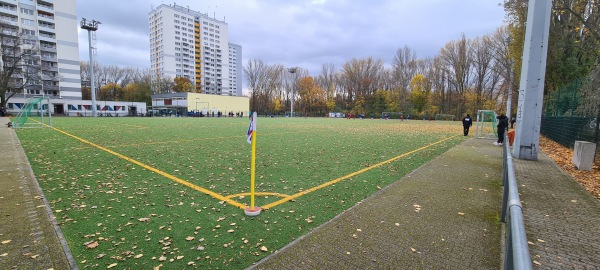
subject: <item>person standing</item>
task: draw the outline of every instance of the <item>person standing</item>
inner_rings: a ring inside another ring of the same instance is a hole
[[[463,124],[464,136],[467,136],[469,131],[469,129],[472,125],[472,119],[468,113],[463,119],[462,122]]]
[[[506,130],[507,130],[509,122],[508,123],[508,118],[503,114],[501,114],[501,115],[497,117],[498,121],[497,128],[498,139],[497,142],[494,143],[494,145],[502,145],[504,141],[504,135]]]

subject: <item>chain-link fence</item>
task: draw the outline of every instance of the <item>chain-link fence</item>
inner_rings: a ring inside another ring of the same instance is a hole
[[[573,149],[575,141],[586,141],[596,143],[597,147],[596,151],[597,157],[600,152],[600,115],[595,117],[583,116],[578,115],[577,110],[582,98],[579,91],[581,87],[581,81],[578,80],[566,86],[545,96],[544,101],[544,111],[541,123],[541,134],[550,139],[566,147]],[[600,158],[595,160],[600,163]]]
[[[598,143],[600,139],[600,128],[599,130],[600,119],[589,117],[565,116],[543,116],[541,124],[541,134],[554,141],[572,149],[577,140]]]

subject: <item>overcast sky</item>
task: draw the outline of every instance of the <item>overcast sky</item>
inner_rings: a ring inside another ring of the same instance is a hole
[[[215,17],[228,23],[230,42],[242,45],[244,66],[252,59],[260,59],[269,64],[281,64],[287,67],[298,66],[309,70],[312,75],[319,75],[322,64],[333,63],[338,70],[343,63],[354,58],[365,58],[371,56],[390,65],[397,49],[407,46],[416,51],[418,58],[434,57],[446,42],[459,39],[463,32],[469,39],[493,32],[504,23],[504,12],[499,0],[290,0],[178,0],[177,4]],[[98,60],[100,64],[148,68],[150,64],[148,29],[148,12],[161,4],[171,4],[175,2],[155,0],[78,0],[78,18],[96,19],[102,23],[97,32]],[[83,62],[89,60],[87,32],[79,30],[80,58]]]

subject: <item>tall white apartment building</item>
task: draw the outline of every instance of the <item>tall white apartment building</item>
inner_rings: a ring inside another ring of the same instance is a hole
[[[24,98],[30,95],[46,95],[53,98],[82,100],[80,68],[78,44],[76,0],[0,0],[0,23],[16,27],[21,34],[23,50],[36,50],[30,54],[37,56],[29,65],[41,65],[40,72],[41,80],[37,83],[26,86],[22,93],[17,93],[14,98]],[[14,80],[23,79],[16,76]]]
[[[229,77],[230,83],[232,90],[235,89],[235,96],[242,96],[242,49],[241,45],[234,44],[229,42],[229,68],[228,66],[229,72]]]
[[[208,14],[198,12],[182,6],[162,4],[149,12],[149,29],[151,68],[153,72],[153,79],[184,77],[188,78],[196,86],[196,92],[207,94],[234,96],[241,95],[241,46],[235,45],[236,62],[230,61],[231,45],[228,41],[228,26],[226,22],[208,16]],[[236,64],[235,68],[230,68],[232,64]]]

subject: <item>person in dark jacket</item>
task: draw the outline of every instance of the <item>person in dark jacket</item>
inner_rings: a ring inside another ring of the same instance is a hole
[[[497,142],[493,143],[496,145],[502,145],[504,141],[504,136],[505,132],[507,129],[509,124],[508,117],[507,117],[503,114],[501,114],[501,115],[497,117],[498,121],[497,128],[498,139]]]
[[[472,119],[468,113],[466,116],[467,117],[464,117],[462,121],[463,125],[464,132],[464,136],[467,136],[469,131],[469,129],[472,125]]]

